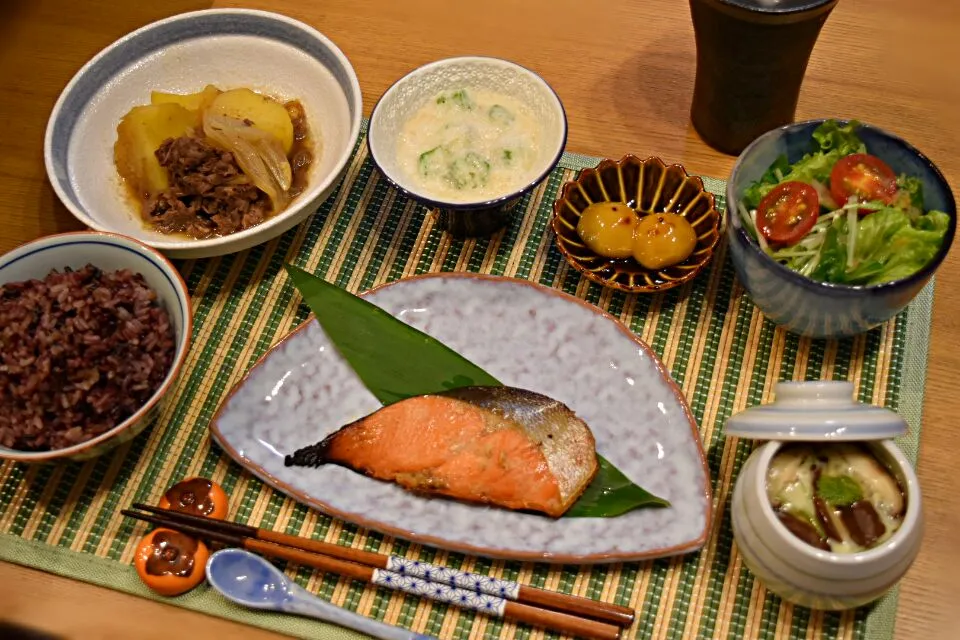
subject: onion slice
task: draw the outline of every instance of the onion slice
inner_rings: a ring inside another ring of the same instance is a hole
[[[292,170],[281,143],[274,135],[238,119],[211,113],[208,109],[203,115],[203,128],[205,135],[215,143],[233,154],[239,166],[257,188],[266,193],[272,202],[274,211],[278,212],[287,206],[292,180]]]
[[[830,193],[829,189],[822,183],[816,180],[811,180],[810,185],[817,191],[821,204],[832,211],[838,208],[839,206]]]

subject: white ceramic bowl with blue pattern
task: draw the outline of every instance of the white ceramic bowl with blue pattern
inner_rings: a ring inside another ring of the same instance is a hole
[[[484,56],[462,56],[438,60],[424,65],[406,74],[385,91],[372,110],[368,135],[368,145],[371,158],[386,180],[406,195],[436,212],[436,226],[457,238],[484,237],[492,235],[514,220],[521,199],[543,182],[560,161],[566,143],[568,130],[566,113],[559,96],[543,78],[533,71],[509,60]],[[502,193],[470,202],[452,202],[426,191],[406,174],[397,155],[397,146],[403,126],[422,106],[440,92],[460,87],[492,90],[512,98],[530,110],[541,128],[537,151],[527,180]]]
[[[25,244],[0,257],[0,284],[45,278],[53,269],[61,271],[68,267],[77,270],[90,264],[104,271],[127,269],[142,275],[147,285],[156,292],[158,301],[167,311],[174,333],[175,349],[171,366],[161,385],[138,411],[109,430],[89,440],[69,447],[47,451],[22,451],[0,446],[0,458],[32,463],[67,460],[80,461],[95,457],[131,440],[154,422],[159,415],[170,390],[178,378],[189,351],[192,331],[192,311],[189,291],[178,271],[161,253],[131,238],[100,232],[75,232],[44,237]]]
[[[733,169],[727,185],[727,233],[731,257],[739,279],[755,304],[768,318],[792,332],[816,338],[842,338],[862,333],[892,318],[908,304],[928,282],[949,251],[956,230],[956,204],[950,188],[943,175],[929,159],[909,143],[890,133],[871,125],[861,124],[857,131],[870,153],[885,161],[896,173],[916,176],[922,181],[925,210],[937,209],[950,215],[950,224],[941,249],[929,264],[909,277],[879,285],[855,286],[819,282],[794,272],[765,254],[747,232],[737,212],[741,196],[747,188],[761,177],[782,153],[793,163],[809,151],[812,133],[825,120],[819,119],[787,125],[763,134],[743,151]]]
[[[749,569],[770,590],[790,602],[815,609],[842,610],[862,606],[879,598],[898,582],[910,567],[919,552],[923,533],[923,512],[919,482],[911,464],[892,438],[906,431],[906,422],[893,411],[853,401],[854,386],[851,382],[819,381],[815,382],[780,382],[776,388],[776,402],[751,408],[732,417],[725,426],[726,436],[748,437],[769,441],[754,450],[742,468],[735,483],[731,508],[732,526],[738,552]],[[768,498],[766,483],[769,466],[777,452],[788,442],[860,442],[893,474],[902,489],[906,507],[900,527],[885,542],[863,552],[843,553],[822,550],[799,539],[779,520]]]
[[[278,14],[253,10],[225,9],[186,13],[149,24],[116,41],[83,66],[66,87],[54,107],[47,126],[44,149],[47,174],[59,198],[76,218],[91,228],[131,236],[176,258],[197,258],[232,253],[263,243],[294,227],[311,215],[339,184],[359,136],[362,114],[362,98],[355,71],[342,51],[327,37],[305,24]],[[306,190],[283,211],[256,226],[231,235],[200,240],[157,233],[143,224],[116,171],[113,155],[117,123],[131,107],[149,103],[151,90],[180,93],[199,91],[209,83],[224,89],[244,87],[282,99],[298,99],[303,105],[316,148]]]

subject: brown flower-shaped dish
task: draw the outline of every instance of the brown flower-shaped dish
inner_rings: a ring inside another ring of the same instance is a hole
[[[714,196],[705,189],[701,178],[689,175],[680,164],[666,165],[660,158],[652,157],[642,160],[632,155],[626,155],[619,161],[608,159],[601,161],[596,168],[583,170],[577,179],[564,184],[554,206],[552,225],[559,248],[570,265],[590,279],[602,285],[628,292],[655,293],[675,287],[694,278],[709,262],[719,238],[720,215],[716,208]],[[684,216],[697,233],[697,243],[691,255],[684,262],[659,270],[648,270],[632,259],[611,259],[600,256],[585,245],[576,230],[579,219],[586,207],[593,203],[602,201],[623,202],[634,209],[640,217],[656,213],[675,213]]]

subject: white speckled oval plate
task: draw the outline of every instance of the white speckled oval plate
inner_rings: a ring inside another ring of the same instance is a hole
[[[283,455],[320,440],[343,425],[372,412],[380,406],[332,346],[319,324],[311,319],[268,352],[233,390],[210,425],[214,439],[239,463],[273,487],[325,513],[389,535],[452,550],[496,558],[557,563],[592,563],[641,560],[695,551],[705,543],[712,510],[707,468],[696,424],[681,393],[653,352],[622,324],[590,304],[561,292],[522,280],[465,274],[434,274],[398,281],[366,293],[366,299],[441,341],[507,384],[546,394],[565,403],[587,422],[596,437],[597,451],[638,484],[673,503],[670,508],[637,510],[616,518],[553,518],[410,494],[396,486],[332,465],[314,469],[284,467]]]

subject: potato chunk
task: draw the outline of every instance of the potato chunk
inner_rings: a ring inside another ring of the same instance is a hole
[[[256,127],[273,135],[280,141],[285,154],[289,155],[293,145],[293,125],[290,116],[284,106],[271,98],[257,93],[249,89],[240,88],[223,92],[213,100],[209,109],[212,114],[227,116],[236,119],[249,121]]]
[[[156,105],[170,103],[178,104],[191,111],[201,112],[209,106],[220,93],[219,89],[213,85],[207,85],[202,91],[189,94],[183,94],[167,93],[156,91],[151,92],[151,104]]]
[[[117,128],[118,137],[114,147],[114,155],[118,173],[139,196],[150,197],[166,189],[169,185],[168,175],[155,156],[155,152],[166,139],[189,135],[200,126],[199,112],[190,111],[179,104],[169,103],[134,107],[124,116]]]

